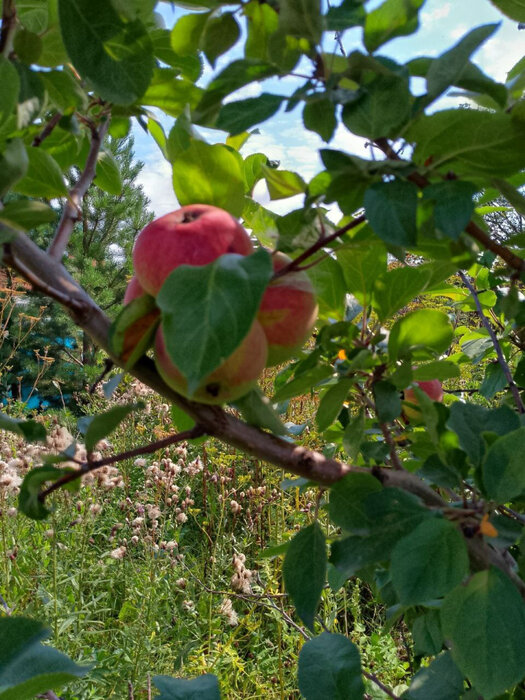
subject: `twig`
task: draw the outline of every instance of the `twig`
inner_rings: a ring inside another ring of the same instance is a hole
[[[521,398],[518,387],[514,381],[511,371],[506,361],[496,334],[491,324],[484,313],[476,290],[467,277],[460,269],[459,275],[465,285],[470,292],[474,300],[478,314],[483,325],[489,334],[497,356],[500,365],[502,369],[514,399],[518,412],[522,414],[525,413],[525,406]]]
[[[365,215],[360,215],[351,222],[337,230],[329,236],[320,236],[316,242],[291,262],[274,273],[273,280],[292,272],[297,271],[302,262],[306,260],[314,254],[349,231],[358,226],[366,221]]]
[[[380,422],[379,425],[383,435],[386,443],[389,449],[390,458],[393,468],[397,470],[404,470],[396,450],[396,446],[389,429],[385,423]]]
[[[54,237],[48,248],[48,253],[54,260],[61,260],[66,249],[75,224],[80,219],[81,203],[95,176],[98,155],[105,136],[109,127],[109,115],[101,123],[97,129],[93,127],[91,131],[92,135],[90,149],[85,167],[78,181],[69,194],[69,200],[65,203],[61,218]]]
[[[395,700],[399,700],[399,696],[395,695],[392,690],[391,690],[380,681],[375,674],[370,673],[363,670],[362,673],[367,679],[371,681],[376,685],[389,697]]]
[[[165,448],[171,445],[201,436],[205,434],[205,430],[200,426],[194,426],[193,428],[173,435],[153,443],[98,460],[82,463],[78,470],[69,472],[54,482],[46,489],[40,493],[38,497],[42,503],[47,496],[64,485],[76,480],[81,477],[104,466],[114,464],[129,459],[154,452]]]
[[[8,58],[13,48],[13,41],[16,28],[16,8],[13,0],[4,0],[3,4],[2,19],[2,25],[0,33],[0,54],[6,58]]]
[[[503,260],[512,268],[519,272],[525,272],[525,260],[514,253],[508,248],[498,243],[492,239],[474,222],[470,221],[465,228],[465,232],[480,243],[487,249],[499,256]],[[389,159],[398,161],[402,160],[396,152],[392,148],[387,139],[381,138],[375,140],[375,144]],[[429,179],[415,171],[407,176],[408,179],[419,187],[424,188],[430,184]]]
[[[63,116],[61,112],[56,112],[47,123],[43,129],[33,140],[31,145],[34,147],[39,147],[44,140],[50,135],[59,122],[62,117]]]
[[[114,366],[114,362],[110,358],[106,358],[104,362],[104,366],[103,370],[100,374],[95,380],[92,385],[89,389],[89,394],[93,395],[97,387],[100,383],[107,375],[111,371]]]

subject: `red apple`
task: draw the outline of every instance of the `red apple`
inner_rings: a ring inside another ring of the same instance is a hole
[[[435,380],[423,381],[416,381],[415,383],[431,400],[435,401],[442,402],[444,394],[440,380],[434,379]],[[404,392],[404,400],[416,405],[416,406],[411,406],[405,403],[403,409],[407,418],[414,423],[420,422],[422,418],[421,411],[416,407],[418,403],[418,399],[413,389],[408,388]]]
[[[257,317],[264,330],[268,344],[268,355],[267,366],[279,364],[290,358],[296,351],[300,349],[311,333],[317,317],[318,310],[313,287],[305,272],[291,272],[271,282],[265,291]],[[273,255],[273,263],[274,271],[278,271],[292,260],[282,253],[278,252]]]
[[[133,276],[129,282],[126,289],[123,301],[124,305],[129,304],[132,300],[141,296],[146,293],[135,276]]]
[[[155,341],[155,359],[157,368],[164,381],[176,391],[186,397],[202,403],[211,404],[220,404],[235,400],[249,391],[254,387],[265,365],[267,357],[267,344],[263,329],[258,322],[254,321],[250,331],[237,349],[221,365],[202,381],[193,396],[189,396],[186,380],[168,356],[161,325],[158,329]]]
[[[221,209],[210,205],[192,204],[154,220],[141,231],[135,242],[133,257],[135,273],[141,286],[148,293],[156,297],[169,273],[182,264],[199,266],[209,264],[223,254],[232,253],[247,255],[254,251],[248,235],[244,229],[231,214]]]

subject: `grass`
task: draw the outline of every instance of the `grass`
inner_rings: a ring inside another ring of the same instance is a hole
[[[205,673],[218,674],[223,698],[299,698],[296,679],[297,659],[305,633],[282,589],[281,557],[261,557],[261,550],[290,538],[300,527],[313,521],[318,495],[314,489],[280,488],[284,474],[215,441],[185,447],[177,446],[146,459],[120,463],[119,470],[108,468],[74,494],[60,493],[54,497],[52,514],[47,521],[34,522],[13,511],[16,504],[16,479],[6,486],[7,475],[19,475],[38,462],[39,449],[3,432],[0,441],[0,513],[1,593],[16,613],[44,620],[53,630],[52,643],[77,661],[95,664],[89,676],[61,693],[64,700],[147,698],[151,675],[162,674],[190,677]],[[328,629],[347,634],[360,647],[364,667],[391,687],[399,686],[407,676],[411,651],[404,641],[402,622],[384,632],[385,608],[375,603],[368,584],[354,579],[336,594],[326,589],[318,615]],[[165,435],[171,428],[169,412],[159,399],[135,384],[121,391],[118,402],[140,397],[147,403],[144,411],[132,415],[110,438],[111,444],[101,445],[105,454],[128,449]],[[75,433],[70,415],[44,416],[53,438],[46,450],[63,448],[69,440],[62,426]],[[311,401],[304,398],[290,403],[288,419],[300,424],[312,410]],[[109,407],[107,400],[93,399],[93,412]],[[370,698],[387,697],[371,685]],[[314,445],[317,438],[313,433],[306,438]]]

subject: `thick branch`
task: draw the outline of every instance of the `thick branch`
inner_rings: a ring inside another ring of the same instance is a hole
[[[470,221],[465,228],[466,233],[479,242],[485,248],[497,255],[503,260],[512,268],[519,272],[525,272],[525,260],[514,253],[508,248],[498,243],[492,239],[474,222]],[[385,138],[380,138],[374,142],[381,151],[391,160],[401,161],[402,160]],[[430,184],[428,178],[415,171],[406,177],[419,187],[424,188]]]
[[[98,129],[92,128],[91,145],[85,167],[78,181],[69,194],[68,200],[65,204],[57,230],[48,250],[49,255],[56,260],[61,260],[66,249],[75,224],[81,218],[81,203],[95,176],[98,155],[109,126],[109,116],[100,125]]]
[[[476,290],[467,277],[462,271],[458,272],[464,284],[470,292],[474,300],[478,314],[483,325],[489,334],[497,356],[498,360],[506,379],[514,399],[518,412],[522,414],[525,413],[525,408],[518,388],[513,378],[512,374],[504,356],[497,336],[492,326],[484,313]]]

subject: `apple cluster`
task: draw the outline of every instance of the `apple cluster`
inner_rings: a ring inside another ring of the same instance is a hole
[[[167,354],[162,325],[157,328],[154,345],[156,367],[166,383],[179,393],[202,403],[219,404],[237,399],[253,388],[264,367],[280,364],[292,356],[304,343],[312,332],[318,309],[313,288],[305,272],[291,272],[272,280],[266,289],[256,318],[245,338],[233,353],[215,370],[203,380],[192,396],[188,395],[186,380]],[[145,227],[137,237],[133,252],[134,276],[129,283],[124,298],[125,305],[145,294],[156,297],[170,273],[180,265],[200,266],[209,264],[222,255],[231,253],[246,256],[254,252],[253,245],[246,231],[233,216],[221,209],[210,205],[192,204],[156,219]],[[277,252],[272,255],[274,271],[278,271],[291,261],[283,253]]]

